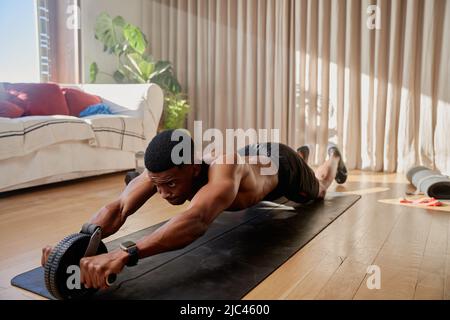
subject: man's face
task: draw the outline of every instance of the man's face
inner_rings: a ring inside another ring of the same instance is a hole
[[[153,183],[157,187],[157,191],[161,194],[162,198],[166,200],[173,205],[180,205],[190,198],[193,191],[193,186],[194,180],[198,175],[199,171],[196,165],[184,165],[179,167],[175,167],[165,171],[157,173],[149,172],[149,176]]]

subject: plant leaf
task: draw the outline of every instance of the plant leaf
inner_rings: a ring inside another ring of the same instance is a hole
[[[166,91],[176,94],[180,93],[182,89],[181,86],[176,78],[173,73],[172,64],[168,61],[158,61],[155,66],[155,70],[150,76],[151,82],[155,83],[159,85]]]
[[[123,30],[124,37],[125,39],[128,43],[135,51],[141,55],[144,54],[148,44],[143,34],[139,28],[135,26],[130,24],[126,24]]]
[[[113,77],[117,83],[125,83],[125,76],[121,71],[117,70],[116,70],[113,75]]]
[[[182,89],[181,86],[178,81],[175,77],[173,77],[175,76],[167,71],[166,72],[159,74],[154,75],[156,76],[151,75],[151,82],[154,83],[158,84],[164,91],[168,91],[171,93],[176,94],[180,93]]]
[[[95,83],[98,72],[99,71],[98,66],[96,62],[93,62],[90,66],[90,83]]]
[[[129,72],[129,76],[133,79],[139,83],[146,83],[146,82],[139,73],[138,73],[129,66],[125,64],[124,63],[123,68]]]
[[[123,30],[126,23],[124,19],[120,16],[118,16],[113,19],[106,13],[104,12],[97,17],[95,29],[95,37],[103,43],[104,47],[108,52],[117,54],[120,47],[125,41]]]
[[[180,128],[184,127],[185,123],[186,115],[189,113],[190,107],[182,94],[169,94],[165,97],[164,123],[164,129],[173,129]]]
[[[172,68],[172,64],[168,61],[159,61],[156,63],[155,70],[155,75],[158,74],[164,73],[165,72]]]
[[[142,76],[146,81],[147,83],[150,79],[150,76],[152,73],[155,67],[154,63],[146,61],[147,60],[142,60],[138,65],[141,71]]]
[[[141,56],[139,54],[135,53],[130,53],[132,54],[127,54],[126,56],[131,65],[134,69],[134,71],[138,73],[141,77],[142,75],[142,73],[140,68],[139,65],[143,60]]]

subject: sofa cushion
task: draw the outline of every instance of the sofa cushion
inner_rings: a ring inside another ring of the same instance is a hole
[[[25,116],[48,115],[68,115],[69,111],[63,95],[58,85],[51,83],[8,83],[4,85],[6,91],[18,98],[24,104]]]
[[[63,88],[62,90],[69,109],[70,115],[78,117],[81,111],[82,111],[88,107],[94,105],[101,103],[103,101],[98,96],[89,94],[77,89],[69,88]]]
[[[146,146],[147,146],[142,119],[128,116],[102,114],[99,114],[81,118],[92,127],[92,129],[95,133],[97,145],[99,147],[113,149],[117,149],[134,152],[145,150]]]
[[[92,128],[87,122],[80,118],[62,115],[54,115],[52,116],[28,116],[12,119],[0,118],[0,160],[16,157],[21,157],[51,145],[78,141],[87,143],[90,145],[96,145],[95,134]]]
[[[25,112],[26,105],[25,101],[20,99],[14,95],[9,93],[10,92],[0,92],[0,100],[3,101],[7,101],[12,103],[19,107]]]
[[[24,110],[15,104],[11,102],[7,101],[0,101],[0,117],[11,118],[16,118],[20,117],[24,114]]]

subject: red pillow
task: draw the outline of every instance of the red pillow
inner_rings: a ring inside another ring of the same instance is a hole
[[[83,91],[71,88],[63,88],[62,91],[64,95],[69,109],[70,115],[75,116],[79,116],[80,112],[90,106],[101,103],[102,101],[100,97],[83,92]]]
[[[4,86],[6,90],[17,98],[22,100],[25,106],[25,116],[40,115],[68,115],[69,113],[68,107],[63,95],[58,85],[50,83],[16,83],[12,84],[5,84]]]
[[[14,104],[19,107],[25,112],[26,106],[27,105],[25,101],[21,99],[20,100],[20,96],[23,96],[23,94],[18,96],[16,96],[10,93],[6,92],[7,93],[4,93],[5,100]]]
[[[16,118],[20,117],[24,114],[24,110],[15,104],[8,101],[0,101],[0,117],[12,118]]]

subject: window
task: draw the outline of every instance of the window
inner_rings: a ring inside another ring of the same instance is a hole
[[[50,42],[49,9],[47,0],[38,0],[37,3],[38,34],[39,42],[39,56],[40,74],[40,78],[41,82],[46,82],[50,81],[51,77],[51,73],[50,62],[51,64],[50,51],[51,51]]]
[[[0,81],[5,82],[40,82],[38,38],[37,21],[37,4],[35,0],[2,0],[0,3],[0,38],[2,51],[0,49]]]

